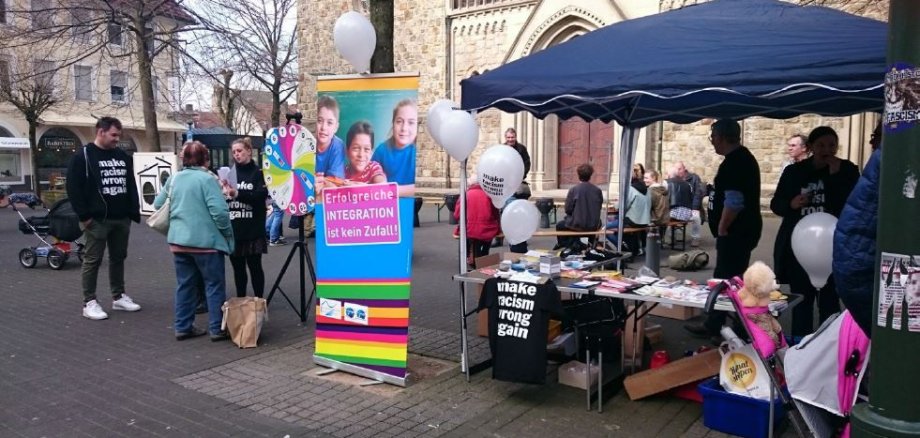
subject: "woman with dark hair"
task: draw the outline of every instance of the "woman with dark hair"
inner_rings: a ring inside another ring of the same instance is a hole
[[[230,147],[235,165],[232,170],[237,178],[235,187],[225,180],[221,180],[222,189],[228,201],[235,242],[235,248],[229,258],[233,269],[237,297],[245,297],[248,279],[247,268],[251,277],[254,296],[263,297],[265,280],[262,265],[262,254],[267,253],[267,242],[260,225],[265,223],[268,192],[264,184],[261,168],[252,160],[253,150],[249,137],[234,140]]]
[[[175,319],[174,328],[176,339],[183,340],[208,334],[213,342],[229,339],[227,333],[221,330],[222,312],[221,307],[226,298],[225,281],[224,254],[233,253],[234,241],[228,206],[218,181],[209,171],[209,155],[207,147],[198,141],[185,143],[182,152],[183,169],[169,178],[154,202],[155,208],[160,208],[169,199],[170,204],[169,211],[170,223],[167,240],[174,257],[177,281],[175,300]],[[208,303],[208,330],[200,329],[193,325],[196,303],[196,281],[203,279]]]
[[[806,142],[811,157],[790,165],[783,171],[770,205],[773,212],[783,218],[776,239],[774,250],[774,265],[778,283],[789,284],[792,293],[803,295],[803,301],[793,309],[792,337],[800,337],[812,333],[814,329],[813,319],[814,303],[817,297],[820,323],[840,310],[839,302],[833,277],[829,278],[827,284],[819,290],[812,286],[808,275],[794,255],[791,242],[793,230],[802,218],[810,213],[823,212],[839,217],[849,195],[859,178],[859,171],[855,163],[836,157],[839,147],[837,134],[831,127],[821,126],[811,131]]]

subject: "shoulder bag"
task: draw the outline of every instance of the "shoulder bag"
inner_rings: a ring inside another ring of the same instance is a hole
[[[175,175],[174,175],[167,189],[167,198],[163,205],[147,218],[146,222],[148,226],[162,234],[166,235],[169,229],[171,188],[174,183]]]

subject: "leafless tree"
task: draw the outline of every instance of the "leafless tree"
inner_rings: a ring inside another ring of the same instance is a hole
[[[88,59],[95,59],[102,63],[128,59],[137,71],[137,85],[141,94],[147,149],[159,152],[160,145],[154,89],[154,62],[169,49],[178,48],[180,34],[194,29],[194,19],[181,4],[181,0],[15,0],[9,7],[8,14],[12,19],[9,25],[0,29],[0,52],[41,47],[48,53],[57,70],[64,70]]]
[[[37,196],[41,197],[41,189],[37,181],[38,175],[37,168],[37,137],[36,133],[43,113],[54,106],[59,102],[59,94],[55,89],[53,70],[42,70],[42,63],[33,63],[17,57],[18,61],[13,69],[8,63],[4,77],[0,82],[0,102],[7,102],[22,114],[28,124],[28,135],[30,144],[32,176],[34,190]]]
[[[249,82],[272,93],[272,106],[271,123],[276,126],[280,123],[282,104],[297,91],[297,49],[296,45],[297,31],[296,16],[297,0],[198,0],[193,12],[196,19],[207,32],[199,32],[197,52],[210,58],[210,62],[217,64],[218,69],[209,68],[201,63],[202,69],[211,70],[215,82],[220,84],[224,95],[221,100],[225,105],[234,102],[231,88],[242,89],[239,84]],[[231,123],[233,111],[225,107],[217,111],[226,111],[225,121]],[[227,74],[239,76],[234,81],[239,86],[233,87]]]

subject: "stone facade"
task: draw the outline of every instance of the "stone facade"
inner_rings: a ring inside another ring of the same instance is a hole
[[[417,72],[421,75],[419,95],[420,115],[417,180],[420,187],[456,187],[459,180],[459,164],[438,147],[425,130],[427,107],[437,99],[448,98],[459,103],[461,80],[611,23],[657,12],[657,4],[644,1],[568,0],[541,1],[537,0],[445,1],[397,0],[394,6],[394,46],[396,71]],[[315,117],[316,76],[326,74],[344,74],[355,73],[335,52],[331,35],[336,17],[353,7],[352,1],[317,1],[302,0],[299,5],[300,29],[299,39],[301,83],[299,101],[303,103],[305,120],[312,130]],[[537,191],[558,188],[556,143],[559,121],[553,116],[542,122],[528,115],[505,114],[495,110],[487,110],[476,115],[480,130],[480,144],[469,159],[468,169],[473,172],[479,156],[488,146],[503,142],[503,132],[508,127],[516,127],[521,142],[528,146],[534,164],[529,178]],[[612,147],[618,149],[620,131],[617,126]]]
[[[394,7],[394,46],[396,72],[418,72],[421,76],[419,95],[420,121],[417,179],[419,187],[457,187],[460,166],[438,147],[425,130],[427,107],[436,100],[445,97],[459,103],[461,95],[460,81],[577,36],[610,24],[684,6],[695,0],[662,0],[658,2],[643,0],[396,0]],[[744,142],[754,151],[761,163],[764,185],[774,184],[785,155],[785,139],[795,133],[806,133],[815,126],[827,124],[837,129],[841,140],[841,156],[861,164],[868,158],[866,146],[875,119],[870,115],[842,118],[803,117],[782,121],[755,118],[744,122]],[[331,35],[334,22],[339,15],[364,3],[344,0],[301,0],[299,4],[300,34],[299,39],[301,84],[299,98],[311,130],[315,119],[315,82],[318,75],[355,73],[335,51]],[[511,126],[517,128],[519,140],[528,146],[533,162],[530,181],[535,190],[559,189],[559,133],[563,124],[553,115],[542,121],[525,114],[505,114],[493,109],[476,114],[480,129],[479,145],[470,158],[468,166],[473,171],[478,158],[487,146],[502,142],[504,129]],[[708,142],[709,120],[687,125],[662,123],[641,131],[636,159],[652,168],[665,169],[679,159],[710,181],[720,161]],[[824,0],[824,4],[879,19],[887,17],[887,2]],[[617,189],[618,154],[614,153],[614,164],[609,176],[611,189]],[[621,129],[615,125],[611,147],[618,152]]]

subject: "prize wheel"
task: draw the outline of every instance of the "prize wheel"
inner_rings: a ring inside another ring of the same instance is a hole
[[[313,211],[315,202],[314,172],[315,166],[316,140],[308,130],[299,125],[290,125],[271,129],[266,135],[263,153],[263,173],[267,189],[274,202],[282,209],[293,215],[300,216]]]

